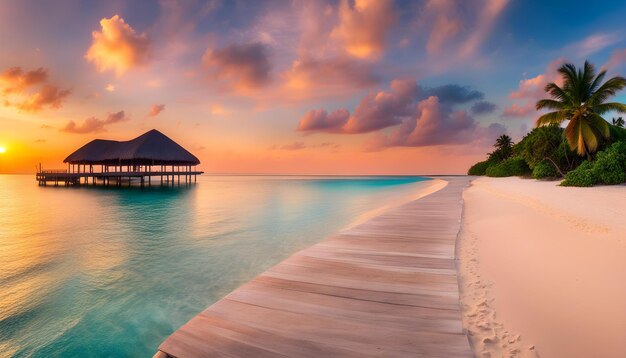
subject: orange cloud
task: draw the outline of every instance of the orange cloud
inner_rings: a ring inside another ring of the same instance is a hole
[[[345,47],[345,51],[352,56],[363,59],[367,59],[378,58],[384,49],[386,44],[386,37],[391,27],[395,25],[397,21],[397,16],[392,1],[388,0],[355,0],[353,5],[347,0],[343,0],[339,7],[339,24],[331,31],[331,37],[340,40]]]
[[[2,86],[2,90],[3,94],[20,93],[29,88],[35,85],[43,83],[47,80],[48,76],[47,69],[41,68],[30,71],[23,71],[21,67],[11,67],[4,71],[0,76],[0,83]]]
[[[16,107],[21,110],[28,112],[36,112],[41,110],[47,106],[56,109],[61,107],[63,100],[72,92],[69,90],[60,90],[57,86],[46,84],[41,89],[41,90],[33,94],[22,102],[16,104]]]
[[[163,111],[165,110],[165,105],[163,104],[156,104],[152,105],[148,114],[149,117],[154,117],[158,115]]]
[[[91,117],[86,119],[82,124],[77,124],[72,120],[69,121],[64,128],[61,129],[61,131],[69,133],[81,134],[88,133],[94,133],[106,131],[106,126],[128,120],[131,118],[126,117],[124,111],[120,111],[118,112],[109,114],[106,119],[102,120],[95,117]]]
[[[100,32],[96,31],[92,32],[92,43],[85,56],[86,59],[94,63],[98,71],[103,72],[110,70],[115,71],[117,75],[121,75],[129,69],[132,68],[146,65],[149,61],[150,49],[150,42],[146,34],[137,34],[135,30],[118,15],[115,15],[109,19],[103,18],[100,22],[101,28]]]
[[[64,90],[55,85],[47,83],[48,79],[48,69],[40,68],[30,71],[25,71],[20,67],[13,67],[4,71],[0,76],[0,83],[2,91],[3,102],[5,106],[14,106],[20,110],[27,112],[37,112],[47,107],[54,109],[60,108],[65,98],[72,92],[68,89]]]

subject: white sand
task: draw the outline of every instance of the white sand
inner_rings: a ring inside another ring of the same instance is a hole
[[[626,357],[626,186],[609,186],[589,188],[569,188],[556,186],[558,182],[545,182],[512,178],[478,178],[464,193],[465,206],[463,223],[458,249],[464,323],[470,334],[470,341],[477,356],[564,357]]]

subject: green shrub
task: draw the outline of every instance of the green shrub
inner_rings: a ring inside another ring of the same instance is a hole
[[[595,160],[593,163],[593,169],[599,181],[597,182],[610,185],[619,184],[626,182],[626,143],[622,142],[616,142],[604,151],[598,152]]]
[[[552,163],[547,160],[542,160],[535,165],[532,174],[533,178],[539,179],[550,178],[556,178],[561,176]]]
[[[499,163],[489,166],[486,171],[486,175],[492,177],[500,177],[519,176],[523,176],[528,175],[532,172],[523,158],[519,157],[514,157],[505,160]]]
[[[485,175],[488,167],[494,163],[486,159],[486,161],[479,162],[473,165],[468,171],[468,175],[472,175],[481,176]]]
[[[560,185],[565,186],[590,187],[598,183],[598,178],[591,162],[585,161],[579,166],[566,174],[565,179]]]

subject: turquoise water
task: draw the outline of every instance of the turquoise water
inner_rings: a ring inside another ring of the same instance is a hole
[[[425,179],[418,177],[354,177],[350,178],[241,176],[201,176],[195,186],[176,188],[72,188],[38,187],[33,176],[0,175],[0,356],[88,356],[100,357],[151,356],[163,339],[199,312],[235,288],[295,252],[315,243],[352,222],[356,217],[374,209],[397,202],[418,192]]]

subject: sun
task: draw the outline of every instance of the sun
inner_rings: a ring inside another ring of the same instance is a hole
[[[6,153],[6,148],[2,146],[0,146],[0,154],[2,154]]]

